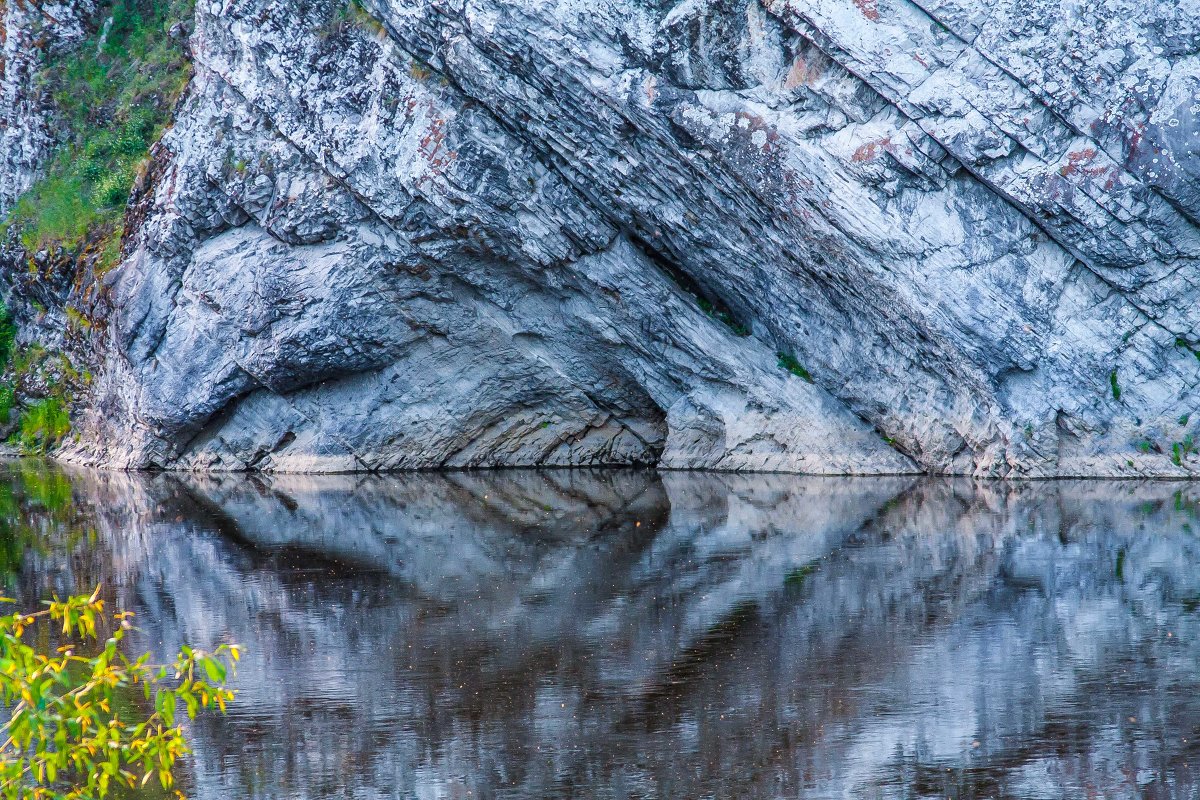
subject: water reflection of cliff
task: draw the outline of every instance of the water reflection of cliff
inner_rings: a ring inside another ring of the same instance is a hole
[[[13,568],[22,595],[102,579],[121,602],[137,609],[149,644],[169,650],[181,641],[235,640],[249,646],[235,715],[198,729],[194,797],[1041,797],[1194,797],[1200,718],[1200,587],[1197,485],[1076,482],[1007,485],[912,479],[844,479],[616,471],[506,472],[392,477],[140,477],[73,472],[53,514],[16,487],[13,520],[56,537]]]

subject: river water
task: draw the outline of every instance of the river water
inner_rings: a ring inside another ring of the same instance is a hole
[[[183,780],[192,798],[232,800],[247,798],[1197,798],[1200,788],[1200,483],[1091,481],[1003,484],[920,478],[839,478],[618,471],[508,471],[394,476],[137,476],[8,461],[0,467],[0,568],[9,592],[28,602],[101,584],[112,603],[137,612],[136,647],[167,654],[183,643],[240,642],[246,650],[229,716],[200,720],[190,733],[196,754]]]

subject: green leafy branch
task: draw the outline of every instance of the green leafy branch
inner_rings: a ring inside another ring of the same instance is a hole
[[[82,655],[76,652],[99,640],[97,623],[108,622],[98,587],[92,595],[49,600],[44,610],[0,617],[0,697],[12,712],[2,731],[7,737],[0,746],[0,796],[7,800],[103,800],[116,787],[136,788],[155,779],[165,790],[174,787],[173,771],[178,760],[189,752],[178,710],[181,703],[189,720],[202,710],[225,710],[235,693],[225,686],[240,656],[239,647],[225,644],[210,652],[183,646],[171,664],[151,665],[148,653],[132,661],[119,648],[131,624],[129,611],[112,614],[113,630],[95,655]],[[24,641],[32,628],[55,626],[67,642],[48,655]]]

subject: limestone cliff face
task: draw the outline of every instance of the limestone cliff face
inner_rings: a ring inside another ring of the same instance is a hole
[[[131,209],[140,221],[113,275],[105,362],[68,457],[132,467],[322,471],[504,465],[656,463],[665,467],[879,473],[926,470],[996,476],[1190,474],[1200,465],[1191,440],[1200,376],[1200,5],[1192,0],[999,0],[985,4],[930,0],[474,0],[199,0],[190,42],[196,77]]]

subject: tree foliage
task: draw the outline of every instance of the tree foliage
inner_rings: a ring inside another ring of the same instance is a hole
[[[240,656],[237,646],[223,644],[211,653],[183,646],[171,664],[150,665],[148,654],[131,661],[122,651],[121,643],[131,625],[129,612],[106,615],[98,588],[90,597],[82,595],[48,601],[43,610],[0,617],[0,697],[10,712],[0,750],[0,796],[5,800],[101,800],[122,787],[135,788],[155,781],[164,789],[173,789],[176,762],[189,752],[182,724],[181,709],[191,720],[202,710],[224,710],[235,694],[225,686]],[[100,637],[106,627],[113,628],[102,643]]]

